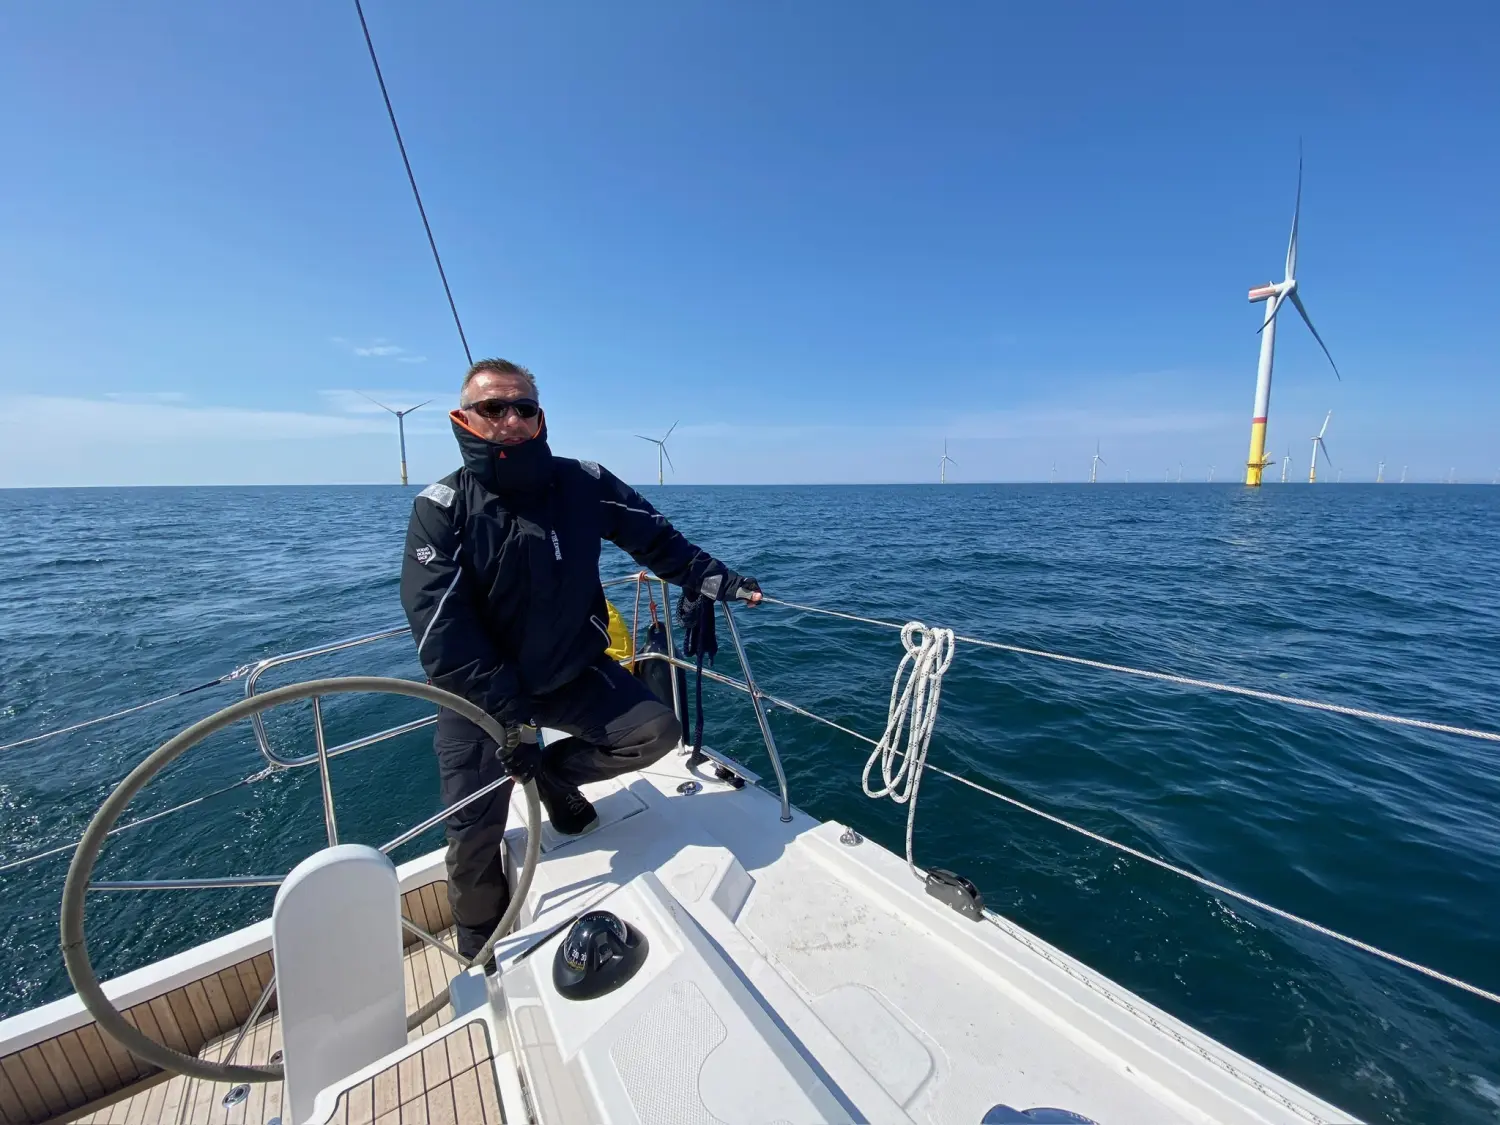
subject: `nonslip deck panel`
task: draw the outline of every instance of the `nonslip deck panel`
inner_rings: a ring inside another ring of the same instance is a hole
[[[0,1058],[0,1124],[29,1125],[72,1119],[81,1111],[123,1096],[134,1086],[161,1076],[162,1072],[134,1057],[90,1022]],[[272,977],[272,957],[266,952],[224,968],[123,1011],[128,1021],[143,1033],[176,1050],[195,1055],[224,1033],[239,1030]],[[453,925],[445,880],[436,880],[402,893],[403,914],[428,933],[441,933]],[[408,970],[408,1003],[419,992]],[[419,937],[403,932],[408,955]],[[425,1000],[434,994],[424,978]],[[442,955],[427,946],[427,952],[441,959]],[[113,1120],[90,1115],[89,1120]],[[274,996],[267,1009],[274,1010]]]
[[[76,1117],[62,1119],[89,1125],[267,1125],[281,1114],[282,1086],[280,1082],[252,1084],[247,1100],[228,1108],[221,1103],[233,1084],[212,1083],[180,1076],[162,1076],[148,1088]],[[403,963],[408,1010],[413,1010],[446,985],[457,962],[422,942],[406,947]],[[282,1045],[278,1014],[272,1013],[259,1020],[235,1057],[252,1065],[265,1064]],[[222,1059],[238,1032],[238,1027],[208,1043],[200,1053],[203,1058]],[[449,1020],[446,1009],[409,1034],[412,1041],[443,1026]],[[440,931],[438,936],[452,943],[452,931]],[[470,1118],[457,1119],[467,1125]]]
[[[343,1093],[328,1125],[504,1125],[493,1063],[493,1052],[483,1022],[475,1020],[455,1029],[452,1033]]]

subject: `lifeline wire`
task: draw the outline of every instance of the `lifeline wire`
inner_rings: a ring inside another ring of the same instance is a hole
[[[982,647],[1176,684],[1369,720],[1500,743],[1500,733],[1440,723],[1371,710],[1174,674],[1154,671],[956,634],[956,640]],[[761,600],[793,609],[898,630],[904,627],[896,623],[787,601],[764,595]]]
[[[233,681],[248,673],[253,666],[246,664],[218,678],[111,713],[64,727],[51,730],[0,746],[0,752],[11,750],[114,720],[197,692]]]
[[[1179,876],[1206,888],[1384,960],[1500,1005],[1499,994],[1344,934],[1122,843],[1116,841],[957,774],[926,762],[926,745],[924,740],[920,760],[914,763],[909,760],[893,776],[899,782],[910,764],[915,771],[913,779],[918,780],[922,771],[928,769],[986,795],[1106,846]],[[865,793],[878,797],[885,792],[871,792],[867,778],[874,761],[881,760],[889,791],[892,786],[889,757],[895,752],[887,746],[899,738],[900,726],[896,726],[894,738],[891,732],[899,702],[895,695],[908,659],[914,659],[908,632],[923,631],[924,637],[937,630],[928,630],[917,621],[904,627],[840,612],[793,604],[763,596],[765,600],[800,610],[901,629],[903,644],[907,647],[893,685],[892,710],[885,735],[876,740],[774,696],[765,697],[772,703],[830,727],[875,747],[864,772]],[[913,783],[910,793],[907,833],[908,862],[913,870],[911,837],[917,792]],[[923,714],[929,724],[927,736],[930,740],[930,724],[935,719],[937,698],[934,691],[929,710]],[[1384,718],[1377,713],[1340,709],[1366,717]],[[1202,681],[1191,681],[1178,677],[1176,681],[1214,686]],[[1460,728],[1442,728],[1454,733],[1469,733]],[[1025,649],[1014,649],[1019,652],[1053,655]],[[908,798],[890,793],[900,804]],[[1492,737],[1483,732],[1471,732],[1480,737]],[[1264,697],[1270,693],[1250,693],[1245,689],[1239,690]],[[971,643],[988,644],[959,636]],[[947,662],[951,663],[951,646],[947,653]],[[1416,720],[1403,720],[1411,725],[1418,725]],[[913,690],[909,680],[906,691]],[[1098,663],[1078,660],[1091,665]],[[1291,697],[1271,697],[1286,700]]]
[[[473,359],[425,208],[417,184],[373,43],[360,0],[353,0],[370,57],[410,185],[453,318],[468,363],[472,365]]]

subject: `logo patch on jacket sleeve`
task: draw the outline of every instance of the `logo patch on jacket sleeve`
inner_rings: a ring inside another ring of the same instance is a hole
[[[425,488],[418,494],[420,498],[426,498],[442,507],[446,508],[451,506],[455,497],[455,491],[452,487],[439,483],[433,483]]]
[[[595,479],[599,479],[601,474],[600,465],[593,461],[580,460],[579,463],[581,467]]]
[[[414,556],[421,564],[426,565],[430,564],[437,556],[437,552],[432,546],[424,544],[415,549]]]

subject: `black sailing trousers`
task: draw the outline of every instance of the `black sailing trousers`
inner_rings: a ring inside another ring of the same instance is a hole
[[[553,780],[573,787],[649,767],[681,742],[681,727],[670,708],[614,661],[602,656],[574,680],[533,701],[537,724],[571,735],[544,748],[542,768]],[[512,784],[507,784],[449,817],[446,822],[449,899],[457,930],[458,951],[467,958],[477,955],[507,909],[511,892],[501,858]],[[441,710],[434,745],[439,767],[441,803],[445,808],[504,775],[495,743],[477,726],[453,712]]]

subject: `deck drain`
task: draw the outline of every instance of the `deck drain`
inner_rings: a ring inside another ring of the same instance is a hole
[[[701,783],[695,780],[689,780],[681,783],[677,788],[678,793],[684,795],[693,795],[699,792],[702,788]]]
[[[221,1103],[224,1108],[229,1108],[244,1102],[250,1094],[250,1087],[247,1083],[233,1086],[222,1099]]]

